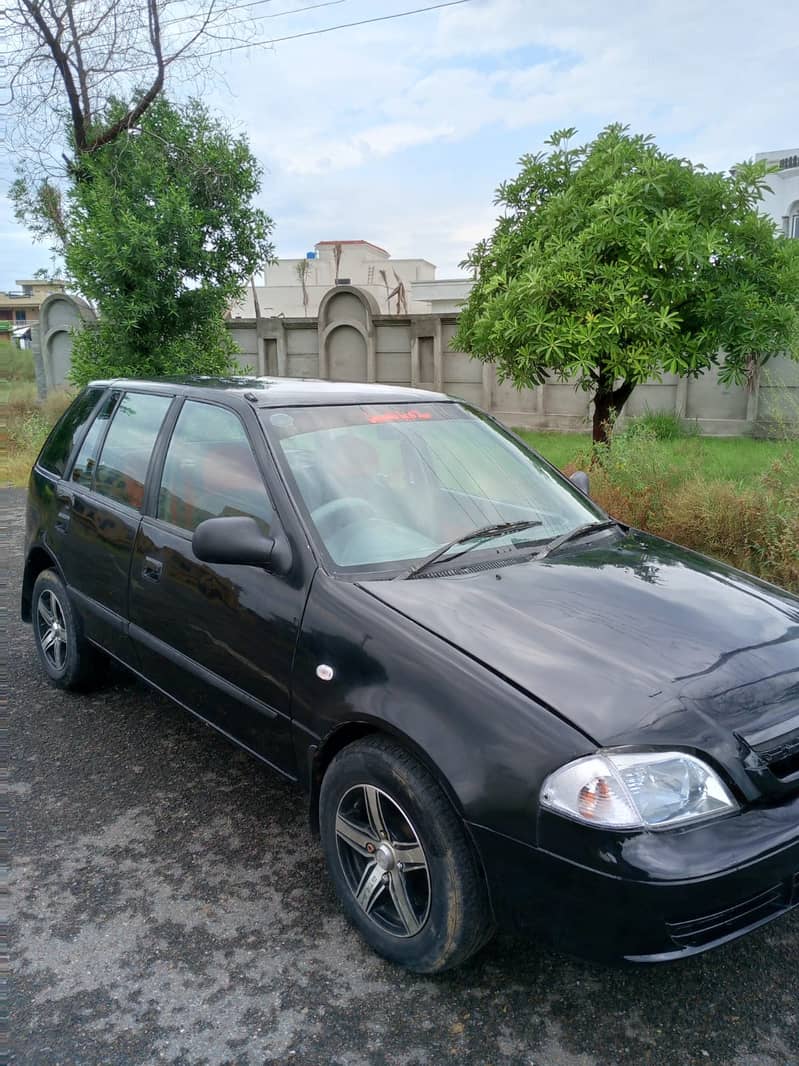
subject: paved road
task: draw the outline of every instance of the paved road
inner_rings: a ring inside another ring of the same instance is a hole
[[[327,883],[319,847],[306,828],[303,806],[294,790],[161,698],[120,674],[91,697],[62,694],[46,685],[36,664],[29,631],[17,618],[23,494],[3,492],[12,548],[8,603],[13,764],[12,811],[16,836],[12,885],[14,996],[12,1031],[16,1066],[116,1066],[157,1063],[196,1066],[283,1064],[310,1066],[439,1066],[444,1063],[502,1066],[796,1066],[799,1062],[799,914],[715,953],[668,968],[617,970],[573,961],[534,944],[501,937],[461,971],[434,979],[406,975],[371,954],[342,920]]]

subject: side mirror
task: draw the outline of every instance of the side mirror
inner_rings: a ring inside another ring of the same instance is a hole
[[[588,474],[583,471],[576,471],[571,474],[569,480],[585,495],[590,497],[590,484]]]
[[[287,572],[291,559],[289,546],[283,538],[273,538],[264,534],[260,525],[254,518],[245,516],[224,516],[205,520],[198,525],[192,537],[192,550],[198,560],[210,563],[259,566],[274,572]]]

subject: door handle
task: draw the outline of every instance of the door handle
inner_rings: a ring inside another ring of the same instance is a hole
[[[59,509],[56,515],[55,522],[56,529],[61,532],[66,532],[69,525],[73,500],[72,494],[59,489],[56,493],[56,498],[59,505]]]
[[[163,562],[157,558],[146,556],[144,560],[144,564],[142,570],[142,578],[148,580],[155,582],[160,580],[163,567]]]

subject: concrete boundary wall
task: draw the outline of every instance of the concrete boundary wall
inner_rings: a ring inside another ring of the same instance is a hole
[[[32,349],[39,397],[43,398],[50,392],[67,384],[71,364],[73,332],[96,320],[95,314],[85,301],[65,293],[55,293],[46,297],[39,308],[39,322],[33,325],[31,331]]]
[[[580,432],[590,427],[591,406],[587,396],[571,384],[553,380],[532,390],[520,390],[498,381],[495,368],[449,348],[457,323],[457,314],[382,315],[371,295],[353,286],[336,286],[323,297],[318,318],[233,319],[227,324],[242,353],[241,360],[259,374],[398,384],[439,390],[481,406],[510,426]],[[630,418],[649,410],[676,412],[682,417],[695,422],[703,433],[714,435],[761,435],[799,433],[799,363],[782,356],[770,360],[750,388],[720,385],[715,369],[693,380],[669,375],[637,387],[622,414]]]

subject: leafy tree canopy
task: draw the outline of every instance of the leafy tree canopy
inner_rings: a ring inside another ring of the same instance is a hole
[[[461,315],[453,346],[496,363],[500,377],[522,388],[542,384],[549,375],[574,382],[594,397],[594,440],[605,440],[608,426],[638,384],[667,372],[691,377],[717,364],[722,382],[741,382],[773,353],[786,350],[799,354],[799,242],[776,236],[773,222],[756,211],[768,179],[765,163],[743,163],[730,174],[712,173],[661,151],[648,136],[631,135],[625,126],[611,125],[585,146],[569,147],[575,129],[557,130],[547,142],[549,152],[523,156],[517,177],[498,186],[495,202],[504,209],[492,235],[473,249],[465,263],[474,271],[475,285]]]
[[[260,169],[244,138],[235,137],[196,100],[178,108],[161,96],[148,109],[136,127],[123,130],[113,141],[79,156],[71,171],[64,203],[54,185],[46,183],[31,190],[22,181],[13,188],[18,218],[61,241],[67,272],[76,289],[97,306],[101,323],[74,338],[72,377],[78,383],[104,375],[158,375],[180,373],[224,373],[232,368],[235,349],[223,325],[223,315],[230,300],[239,296],[253,271],[272,257],[271,219],[251,202],[259,189]],[[112,103],[105,118],[110,124],[126,110],[123,103]]]

